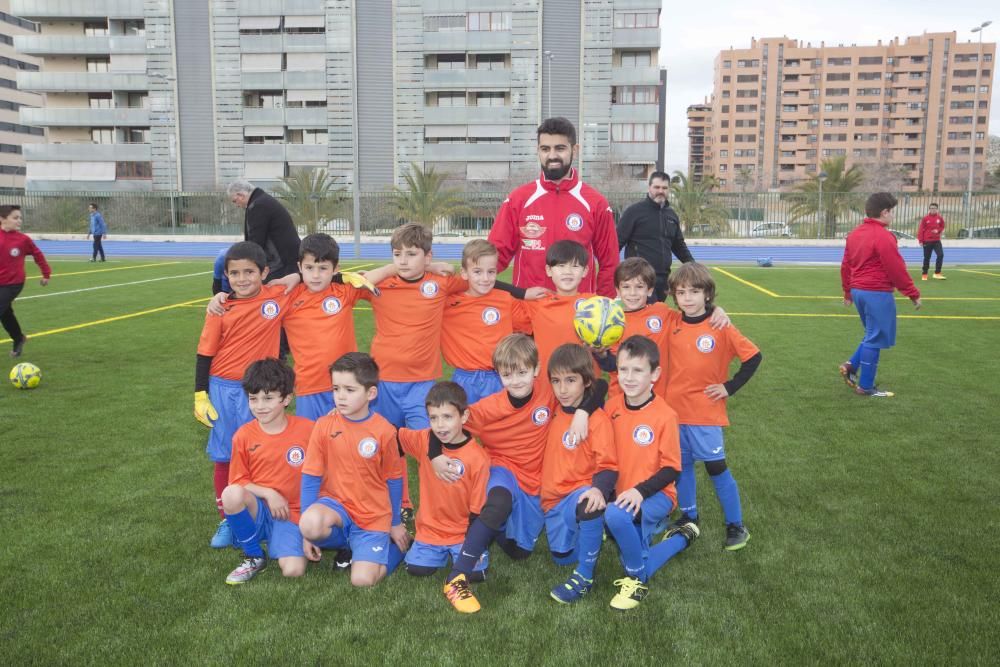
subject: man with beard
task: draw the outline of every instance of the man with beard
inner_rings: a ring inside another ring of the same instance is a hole
[[[656,275],[653,298],[659,303],[666,299],[667,283],[673,254],[683,263],[695,261],[685,242],[677,213],[670,206],[667,196],[669,188],[669,178],[666,173],[658,171],[651,174],[648,184],[648,197],[630,206],[623,214],[617,228],[618,243],[626,258],[637,256],[647,260],[654,268]]]
[[[488,238],[498,249],[498,271],[504,271],[513,259],[513,284],[521,288],[544,287],[554,291],[554,285],[545,272],[546,250],[559,240],[572,240],[582,245],[588,252],[588,271],[579,287],[580,292],[593,292],[613,298],[616,294],[613,277],[615,269],[619,262],[619,252],[613,214],[607,200],[596,190],[581,181],[573,163],[579,152],[574,125],[565,118],[557,117],[544,120],[537,130],[537,150],[542,172],[539,178],[514,190],[501,206]],[[598,268],[595,272],[595,258]]]

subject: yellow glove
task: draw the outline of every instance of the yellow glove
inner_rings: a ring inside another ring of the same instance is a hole
[[[356,272],[344,271],[340,273],[344,283],[359,289],[367,289],[373,294],[377,296],[380,294],[380,290],[364,276]]]
[[[210,428],[214,426],[213,422],[218,419],[218,414],[211,402],[206,391],[196,391],[194,395],[194,415],[198,421]]]

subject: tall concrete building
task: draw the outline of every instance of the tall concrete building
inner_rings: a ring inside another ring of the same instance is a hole
[[[0,188],[20,188],[24,186],[25,174],[25,163],[23,155],[23,144],[44,141],[44,132],[41,128],[27,126],[21,122],[19,112],[21,108],[38,107],[41,103],[41,97],[17,89],[17,73],[23,71],[36,71],[39,67],[39,60],[17,53],[13,47],[16,36],[35,33],[36,28],[34,24],[11,14],[9,0],[0,0]]]
[[[49,128],[50,143],[26,151],[29,190],[206,190],[244,175],[266,186],[300,170],[324,168],[343,186],[379,191],[402,183],[410,164],[436,167],[465,182],[499,182],[536,169],[535,130],[542,117],[564,114],[578,126],[586,177],[644,178],[663,158],[664,81],[658,64],[660,0],[88,0],[12,0],[13,12],[40,23],[40,34],[17,38],[19,51],[44,58],[42,71],[21,73],[20,87],[46,93],[46,109],[24,110],[21,120]]]
[[[692,180],[700,182],[705,174],[705,165],[706,141],[711,140],[712,114],[712,107],[707,102],[703,104],[688,105],[687,112],[689,147],[688,162],[688,172]]]
[[[764,188],[785,188],[817,174],[823,160],[842,155],[851,163],[900,173],[905,189],[936,191],[961,190],[967,187],[970,157],[974,146],[976,184],[982,185],[996,44],[958,41],[956,33],[928,33],[870,46],[815,46],[784,38],[752,39],[750,48],[724,50],[716,57],[710,143],[705,156],[705,171],[718,177],[725,190],[752,183]]]

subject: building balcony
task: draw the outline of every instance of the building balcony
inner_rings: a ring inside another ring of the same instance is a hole
[[[101,181],[53,180],[46,180],[34,179],[26,182],[26,190],[30,192],[51,193],[62,195],[69,192],[90,194],[100,192],[153,192],[153,179],[125,179]]]
[[[613,142],[611,160],[616,163],[633,163],[638,164],[653,163],[657,162],[658,142],[627,143],[617,142]]]
[[[322,13],[322,9],[316,9],[324,4],[323,0],[238,0],[238,8],[240,16],[272,16],[280,14],[289,15],[310,15]]]
[[[452,32],[423,32],[423,51],[428,52],[510,52],[512,45],[512,36],[510,31],[475,31],[471,32],[459,31]]]
[[[424,107],[424,123],[430,125],[443,124],[510,124],[511,112],[510,107]]]
[[[20,53],[36,56],[71,55],[146,54],[146,38],[142,36],[81,36],[59,35],[15,35],[14,46]]]
[[[270,90],[293,89],[302,90],[325,89],[327,84],[325,70],[311,70],[309,71],[299,71],[241,72],[241,87],[245,90]]]
[[[328,126],[327,115],[327,109],[323,107],[310,107],[306,108],[243,108],[243,124],[249,126],[259,125],[274,126],[282,126],[286,125],[297,128],[324,127]]]
[[[617,28],[613,30],[612,45],[613,48],[652,48],[659,49],[661,41],[661,34],[659,28]]]
[[[611,121],[618,123],[628,123],[635,122],[654,123],[658,121],[659,104],[633,104],[631,105],[611,105]]]
[[[57,161],[72,162],[76,161],[93,162],[107,162],[130,161],[149,162],[152,158],[151,144],[103,144],[81,143],[47,143],[45,144],[24,144],[23,151],[25,159],[29,161]]]
[[[240,52],[244,53],[315,52],[324,52],[326,48],[326,34],[275,34],[271,35],[240,35]],[[280,13],[281,9],[275,10]]]
[[[328,144],[288,144],[286,147],[286,159],[290,162],[328,162]]]
[[[511,86],[511,72],[507,69],[491,70],[467,69],[463,70],[431,69],[424,72],[424,83],[425,89],[474,89],[478,88],[495,89],[505,89]]]
[[[274,162],[284,162],[286,159],[286,144],[244,144],[244,160],[249,161]]]
[[[128,108],[106,109],[44,107],[42,108],[20,108],[20,123],[27,125],[41,127],[124,127],[130,126],[145,127],[150,126],[150,109],[140,108]]]
[[[18,72],[17,77],[18,88],[29,92],[105,92],[115,90],[137,91],[148,90],[150,81],[145,73],[78,72],[43,72]]]
[[[244,144],[244,160],[249,161],[272,162],[281,162],[285,161],[296,162],[328,162],[328,145],[324,144]]]
[[[612,70],[612,85],[655,85],[660,83],[660,76],[659,69],[655,67],[637,68],[628,68],[614,67]]]
[[[511,143],[481,143],[479,144],[424,144],[424,160],[433,161],[509,161],[511,157]]]
[[[145,0],[10,0],[11,14],[34,21],[42,21],[48,19],[124,18],[144,18]]]

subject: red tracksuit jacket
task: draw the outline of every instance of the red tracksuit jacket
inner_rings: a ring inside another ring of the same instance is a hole
[[[943,218],[938,214],[925,216],[921,221],[918,230],[917,236],[918,242],[922,244],[930,242],[940,241],[945,225]]]
[[[0,231],[0,285],[14,285],[24,283],[25,279],[24,263],[26,255],[32,255],[44,278],[50,278],[51,270],[43,254],[34,243],[30,237],[18,231]]]
[[[851,299],[850,289],[892,292],[894,288],[911,299],[919,298],[920,294],[907,271],[904,260],[899,252],[896,239],[886,228],[885,224],[875,219],[865,218],[862,224],[857,227],[848,235],[841,267],[842,286],[845,298]]]
[[[588,271],[579,288],[580,293],[594,292],[613,298],[616,293],[613,276],[619,261],[619,251],[613,214],[608,202],[598,191],[582,182],[574,168],[567,179],[557,183],[546,180],[543,176],[514,190],[500,207],[488,239],[498,248],[498,270],[503,272],[513,259],[513,283],[520,287],[542,286],[555,289],[545,272],[545,252],[555,242],[566,239],[577,241],[591,253]],[[594,259],[600,268],[595,276]]]

